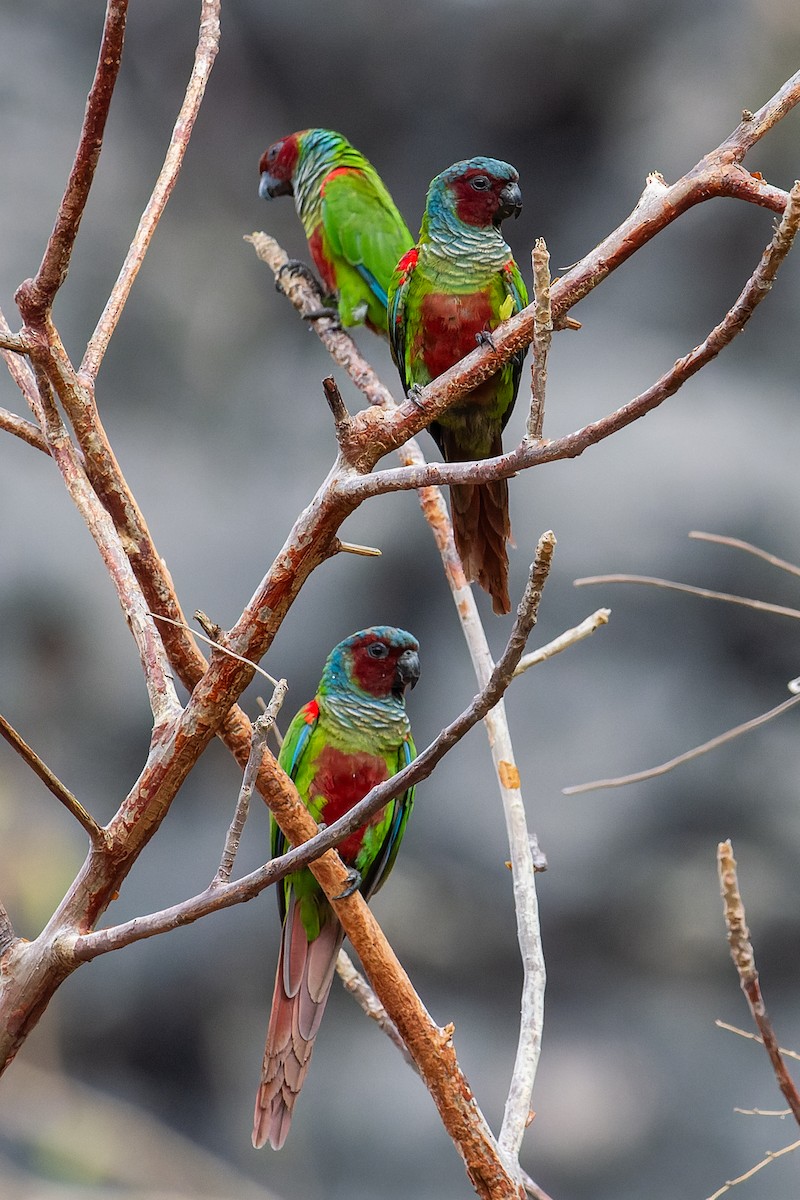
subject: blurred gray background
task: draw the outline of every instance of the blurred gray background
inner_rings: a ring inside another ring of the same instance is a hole
[[[701,1199],[797,1134],[790,1121],[734,1114],[733,1107],[779,1109],[782,1102],[762,1050],[714,1027],[715,1017],[750,1027],[726,945],[714,863],[717,841],[732,837],[767,1000],[783,1045],[800,1048],[797,951],[800,917],[797,715],[793,714],[664,778],[625,789],[565,798],[563,786],[654,765],[780,702],[800,666],[800,633],[791,620],[640,587],[573,588],[577,576],[617,570],[655,574],[796,606],[798,581],[738,552],[686,540],[691,528],[736,535],[799,562],[797,364],[800,259],[791,258],[743,337],[659,411],[576,460],[530,472],[512,482],[513,586],[519,594],[538,534],[552,527],[559,543],[534,646],[606,604],[614,611],[608,629],[516,682],[507,702],[530,820],[551,863],[538,886],[548,975],[545,1041],[522,1163],[556,1200]],[[307,254],[291,201],[259,202],[257,160],[270,141],[309,124],[340,128],[373,160],[415,231],[430,178],[456,159],[480,153],[508,159],[519,168],[526,209],[506,231],[527,279],[533,238],[546,237],[555,274],[580,257],[630,212],[651,169],[677,179],[798,68],[800,16],[791,0],[519,2],[225,0],[221,49],[182,174],[99,376],[98,397],[108,430],[187,611],[200,607],[225,626],[236,619],[331,463],[336,445],[319,383],[332,364],[283,299],[242,235],[265,228],[293,254]],[[273,895],[258,901],[98,960],[65,983],[0,1087],[0,1191],[14,1200],[181,1196],[455,1200],[471,1190],[422,1084],[336,986],[288,1144],[280,1155],[250,1149],[249,1132],[279,936]],[[45,456],[6,436],[0,444],[0,709],[99,818],[107,821],[138,774],[148,744],[149,712],[136,655],[94,547]],[[520,974],[502,818],[485,737],[477,728],[422,787],[399,863],[374,908],[433,1016],[455,1023],[458,1057],[492,1126],[498,1130],[515,1050]],[[703,337],[735,299],[773,229],[769,212],[717,200],[687,214],[577,308],[583,330],[554,339],[545,434],[565,433],[629,400]],[[411,492],[370,502],[346,522],[344,537],[382,547],[380,561],[340,556],[311,576],[264,664],[289,678],[291,711],[312,695],[329,647],[361,625],[387,621],[412,629],[422,644],[423,677],[409,704],[419,746],[470,701],[476,687],[436,552]],[[0,41],[0,304],[14,326],[13,290],[37,268],[71,162],[97,53],[102,4],[4,0]],[[97,178],[55,317],[69,351],[78,359],[115,277],[159,167],[191,67],[199,5],[141,0],[132,6],[125,55]],[[80,865],[86,847],[78,829],[7,748],[0,747],[0,893],[21,935],[34,937]],[[212,744],[106,919],[115,922],[202,890],[215,869],[239,782],[232,759]],[[791,115],[745,162],[785,189],[799,172],[800,113]],[[773,1200],[797,1195],[798,1158],[785,1157],[736,1193]],[[256,804],[237,866],[244,872],[265,859],[268,821]],[[357,340],[397,395],[399,388],[384,344],[363,330]],[[500,651],[511,622],[495,619],[481,594],[493,649]],[[523,429],[526,383],[506,441]],[[0,404],[22,409],[8,377]],[[337,372],[351,407],[359,397]],[[258,686],[244,700],[255,715]]]

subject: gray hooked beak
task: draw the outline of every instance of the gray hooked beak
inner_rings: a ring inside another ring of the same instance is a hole
[[[420,663],[417,651],[408,649],[397,660],[394,684],[392,691],[397,698],[402,698],[407,687],[413,688],[419,679],[420,671]]]
[[[260,198],[264,199],[268,199],[283,195],[293,195],[293,190],[291,181],[287,180],[279,180],[274,177],[269,172],[265,171],[261,174],[258,192]]]
[[[513,215],[516,220],[522,209],[522,193],[517,182],[506,184],[499,194],[500,203],[495,220],[496,224],[508,217]]]

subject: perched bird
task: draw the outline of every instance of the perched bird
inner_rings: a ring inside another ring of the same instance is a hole
[[[517,170],[502,161],[480,156],[454,164],[430,182],[418,243],[399,261],[389,286],[389,341],[405,392],[430,382],[485,340],[491,340],[491,331],[527,304],[527,294],[520,272],[499,229],[503,218],[520,213],[522,202]],[[455,541],[467,578],[476,581],[491,594],[495,613],[509,612],[507,540],[510,536],[507,481],[501,480],[476,486],[452,485],[451,504]],[[515,403],[524,355],[523,351],[428,426],[446,462],[488,458],[502,453],[501,435]]]
[[[344,327],[365,323],[376,332],[386,334],[387,285],[398,259],[414,244],[412,236],[386,188],[371,163],[338,132],[318,128],[296,132],[271,145],[261,157],[259,194],[263,199],[293,194],[298,215],[302,222],[312,256],[327,289],[338,298],[339,319]]]
[[[390,626],[378,626],[359,631],[338,644],[328,657],[315,698],[301,709],[289,726],[279,759],[315,820],[329,824],[347,812],[377,784],[392,776],[416,757],[404,700],[406,687],[414,687],[419,676],[418,641],[407,632]],[[332,982],[336,958],[345,934],[313,874],[306,868],[286,877],[277,887],[283,929],[260,1085],[255,1103],[253,1145],[259,1149],[268,1139],[275,1150],[282,1146],[289,1131],[294,1105],[304,1080]],[[412,807],[414,788],[409,788],[338,845],[339,854],[350,869],[351,883],[345,894],[359,889],[367,900],[379,889],[393,866]],[[271,833],[273,857],[284,853],[288,843],[273,819]]]

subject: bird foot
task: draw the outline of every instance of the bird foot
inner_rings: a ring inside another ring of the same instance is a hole
[[[361,873],[355,868],[348,868],[347,875],[348,881],[343,891],[334,897],[335,900],[345,899],[353,894],[360,888],[362,881]]]
[[[334,307],[321,306],[321,307],[310,312],[302,313],[302,319],[311,322],[325,318],[333,322],[331,328],[342,332],[342,326],[339,317],[338,310]]]
[[[497,350],[490,331],[486,330],[483,330],[476,333],[475,338],[476,341],[479,346],[489,345],[493,351]]]
[[[407,393],[407,399],[422,411],[423,407],[419,400],[423,390],[422,386],[418,384],[413,384]]]
[[[276,286],[277,290],[281,291],[280,278],[285,273],[293,275],[298,275],[304,278],[322,298],[324,293],[322,285],[317,277],[308,265],[301,260],[289,258],[279,269],[276,278]]]

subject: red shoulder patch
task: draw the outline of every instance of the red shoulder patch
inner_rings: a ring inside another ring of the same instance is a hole
[[[319,715],[319,706],[317,700],[312,700],[303,707],[302,711],[304,715],[304,719],[307,724],[310,724],[317,720]]]
[[[343,175],[354,175],[363,173],[352,167],[337,167],[328,174],[323,180],[321,186],[321,195],[324,199],[327,184],[335,177]]]
[[[414,270],[418,262],[419,252],[416,247],[413,247],[401,257],[395,269],[396,271],[400,272],[400,285],[405,284],[409,273]]]

